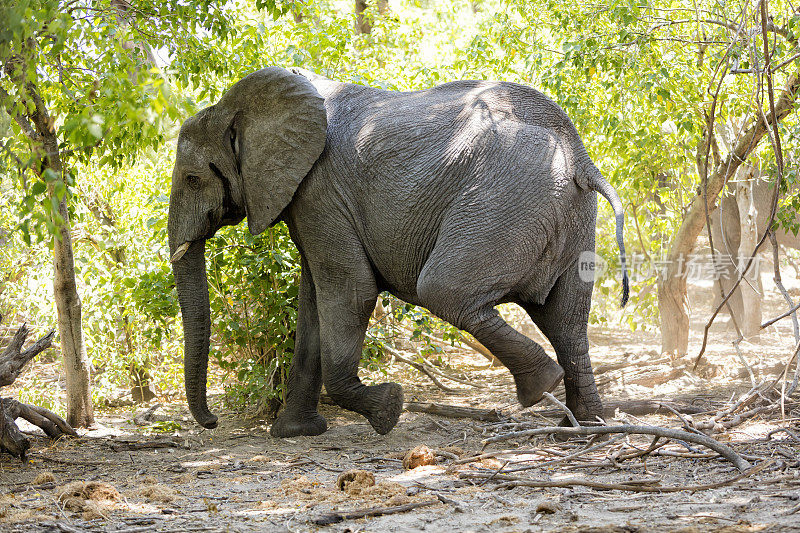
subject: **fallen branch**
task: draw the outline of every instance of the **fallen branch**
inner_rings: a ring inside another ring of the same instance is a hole
[[[668,414],[674,410],[684,414],[696,414],[708,412],[708,409],[704,407],[675,403],[671,401],[659,400],[627,400],[625,401],[612,401],[604,402],[603,409],[603,415],[605,419],[613,418],[617,410],[631,415],[638,416],[650,414]],[[547,417],[560,415],[563,411],[560,409],[546,409],[533,411],[536,413]]]
[[[467,418],[482,421],[497,422],[503,419],[501,412],[496,409],[482,409],[460,406],[433,403],[413,402],[407,402],[404,406],[405,410],[412,412],[432,414],[445,417],[454,418]]]
[[[800,343],[800,324],[796,315],[796,311],[800,304],[797,307],[783,284],[780,270],[779,251],[779,247],[774,229],[769,229],[769,237],[773,250],[773,280],[780,292],[790,310],[787,314],[791,315],[794,338],[796,343]],[[763,324],[760,329],[764,328]]]
[[[388,507],[378,507],[360,510],[344,512],[335,512],[322,514],[311,520],[312,524],[323,526],[335,524],[345,520],[365,518],[401,513],[420,508],[442,503],[440,499],[432,500]]]
[[[144,411],[134,416],[133,422],[137,426],[143,426],[151,424],[155,418],[155,411],[162,407],[162,403],[157,403]]]
[[[426,375],[437,387],[446,392],[458,392],[458,390],[445,385],[438,380],[436,376],[423,365],[415,362],[401,355],[396,351],[386,347],[387,350],[394,358],[396,360],[409,365]]]
[[[657,480],[651,480],[631,481],[623,483],[604,483],[581,479],[566,479],[555,481],[544,481],[534,480],[503,474],[481,473],[461,473],[460,478],[485,479],[491,476],[497,481],[507,481],[497,488],[511,488],[521,486],[539,488],[569,488],[577,486],[582,486],[602,490],[619,490],[633,492],[650,492],[659,493],[688,491],[693,492],[714,489],[730,485],[746,477],[754,475],[774,463],[771,459],[750,468],[735,476],[720,482],[698,485],[676,486],[656,486]]]
[[[423,359],[423,363],[418,363],[402,355],[396,350],[386,346],[387,351],[398,360],[411,366],[419,370],[424,373],[440,387],[449,392],[455,392],[458,390],[444,386],[433,377],[433,374],[443,378],[476,388],[483,388],[482,386],[471,382],[445,373],[431,365]]]
[[[17,331],[11,341],[0,356],[0,387],[10,385],[16,380],[25,365],[38,354],[50,346],[54,337],[55,331],[51,330],[48,334],[38,340],[26,350],[21,349],[26,339],[29,332],[27,324],[23,324]]]
[[[782,516],[787,516],[791,515],[800,511],[800,504],[798,504],[793,507],[779,514]]]
[[[781,414],[784,421],[786,417],[785,404],[786,395],[792,395],[796,388],[800,374],[800,362],[797,364],[793,381],[788,391],[786,389],[786,384],[790,367],[800,352],[800,341],[798,341],[797,345],[791,356],[785,366],[781,383],[781,397],[780,395]]]
[[[579,427],[580,425],[576,418],[570,409],[553,395],[548,392],[544,392],[543,394],[546,399],[555,405],[564,412],[568,420],[569,420],[573,427]]]
[[[491,366],[498,367],[503,365],[486,347],[475,339],[459,331],[457,340],[483,356],[491,363]],[[424,331],[416,331],[404,324],[402,328],[412,335],[418,333],[432,341],[444,347],[448,346],[448,342],[444,340]]]
[[[0,451],[6,451],[26,463],[26,453],[30,446],[28,439],[21,433],[15,422],[17,418],[22,418],[42,429],[50,439],[56,439],[62,436],[78,436],[74,429],[57,415],[44,408],[23,404],[15,400],[0,398]],[[0,355],[0,387],[12,384],[17,378],[26,364],[33,358],[51,345],[54,335],[53,330],[35,342],[27,350],[21,350],[30,331],[24,323],[16,332],[12,339]]]
[[[164,438],[165,439],[141,441],[109,441],[108,445],[114,452],[125,451],[150,450],[168,448],[181,448],[183,445],[170,439]]]
[[[503,366],[501,362],[482,344],[474,338],[471,338],[460,332],[458,341],[466,345],[473,350],[479,353],[491,362],[491,366],[495,367],[499,367]]]
[[[794,306],[788,311],[780,315],[761,324],[760,329],[764,329],[770,326],[776,322],[790,316],[794,315],[800,308],[800,302]]]
[[[737,454],[733,449],[707,436],[688,432],[681,430],[651,426],[619,425],[620,426],[576,427],[549,427],[529,429],[496,436],[483,440],[484,446],[514,438],[553,434],[565,436],[582,436],[619,433],[634,434],[645,434],[700,444],[718,453],[730,461],[741,471],[747,470],[751,466],[748,462]]]
[[[620,361],[612,363],[601,364],[592,370],[595,376],[612,371],[632,368],[637,367],[643,367],[647,368],[667,363],[671,363],[672,359],[669,357],[662,357],[664,358],[652,359],[646,359],[639,361]]]
[[[627,437],[624,434],[623,435],[619,435],[606,442],[599,443],[589,447],[586,447],[576,452],[556,459],[546,461],[532,465],[528,465],[509,469],[507,472],[516,472],[534,469],[561,463],[581,457],[591,452],[619,441]]]

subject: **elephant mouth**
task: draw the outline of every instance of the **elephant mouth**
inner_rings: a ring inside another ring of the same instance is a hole
[[[213,237],[219,228],[226,225],[233,225],[239,223],[245,217],[237,212],[230,215],[226,215],[221,208],[219,208],[208,213],[206,226],[208,229],[201,238],[196,240],[207,240]],[[181,259],[194,241],[188,240],[179,245],[170,258],[170,263],[175,263]]]

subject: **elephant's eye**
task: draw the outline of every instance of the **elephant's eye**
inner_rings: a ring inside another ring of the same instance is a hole
[[[195,175],[187,175],[186,180],[187,183],[189,187],[194,188],[198,188],[200,184],[200,180],[199,176]]]

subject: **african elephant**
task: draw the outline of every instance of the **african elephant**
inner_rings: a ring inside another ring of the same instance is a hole
[[[270,429],[273,436],[317,435],[327,430],[327,422],[316,412],[322,383],[337,405],[364,415],[377,432],[384,435],[394,427],[402,411],[403,393],[398,383],[364,386],[357,374],[366,329],[379,292],[388,291],[406,301],[423,307],[476,337],[513,373],[520,404],[532,406],[565,377],[567,405],[583,420],[603,412],[588,354],[587,326],[593,283],[581,281],[578,262],[580,253],[594,250],[597,190],[614,207],[621,260],[626,260],[622,241],[623,211],[616,191],[602,178],[567,115],[544,95],[519,83],[459,81],[416,92],[395,92],[328,80],[306,71],[270,67],[252,73],[233,85],[216,104],[187,119],[180,130],[173,174],[168,223],[169,243],[184,327],[186,392],[192,415],[203,427],[214,428],[218,419],[207,408],[206,385],[210,327],[210,314],[204,255],[205,241],[222,226],[247,220],[250,232],[257,235],[280,220],[285,222],[302,258],[295,351],[289,374],[285,409]],[[516,302],[524,308],[555,348],[558,364],[540,346],[508,325],[494,308],[500,302]],[[623,278],[623,305],[628,296],[626,272]]]

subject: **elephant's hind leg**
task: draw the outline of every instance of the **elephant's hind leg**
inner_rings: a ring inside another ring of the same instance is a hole
[[[461,326],[489,349],[511,372],[515,381],[518,400],[522,406],[528,407],[540,401],[545,392],[552,392],[561,381],[564,375],[562,368],[548,356],[541,346],[506,323],[495,309],[492,307],[481,310],[474,318],[466,320]]]
[[[556,352],[558,360],[565,373],[566,404],[580,421],[594,421],[595,417],[603,415],[603,407],[598,393],[588,352],[589,348],[587,330],[593,283],[582,281],[579,276],[578,265],[576,261],[558,279],[543,305],[521,303],[535,323],[552,344]]]
[[[299,301],[294,354],[288,377],[285,409],[273,424],[270,431],[271,435],[275,437],[312,436],[324,433],[328,427],[326,421],[317,411],[322,381],[321,375],[319,325],[315,291],[309,267],[304,258],[301,264],[302,269],[298,297]]]
[[[341,255],[348,258],[346,264],[327,262],[318,269],[325,274],[316,277],[320,330],[322,374],[327,393],[339,406],[364,415],[378,434],[386,434],[396,425],[403,408],[403,393],[400,384],[390,383],[366,386],[359,380],[358,371],[367,326],[378,296],[378,290],[371,267],[359,244],[353,242],[353,249],[342,250]]]
[[[508,368],[514,377],[519,401],[526,408],[541,400],[544,393],[552,391],[562,379],[564,373],[560,366],[550,358],[539,344],[516,330],[504,321],[494,307],[504,294],[488,285],[483,287],[475,278],[471,280],[466,276],[479,276],[478,272],[467,273],[462,264],[456,260],[449,263],[455,268],[448,268],[448,258],[444,257],[434,258],[436,267],[423,269],[417,287],[418,295],[422,304],[438,316],[459,328],[468,331]],[[496,277],[488,276],[482,279],[494,284]]]

